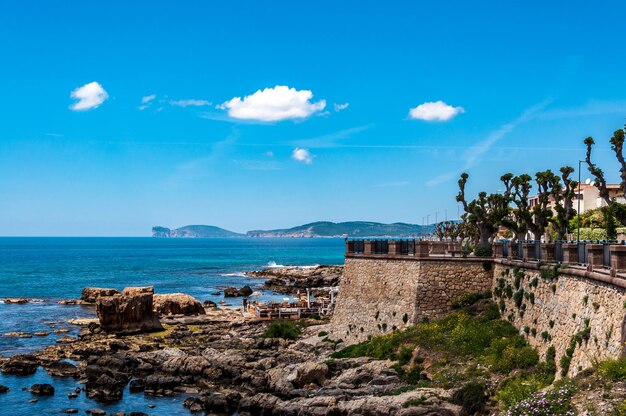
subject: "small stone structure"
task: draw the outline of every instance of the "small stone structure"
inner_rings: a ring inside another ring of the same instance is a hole
[[[338,301],[333,315],[331,335],[334,339],[342,339],[349,344],[364,341],[370,335],[380,335],[389,333],[395,329],[400,329],[426,318],[436,318],[442,316],[451,310],[452,303],[465,293],[484,292],[491,289],[493,277],[491,260],[486,262],[481,259],[400,257],[383,257],[371,255],[346,256],[343,277],[340,284]]]

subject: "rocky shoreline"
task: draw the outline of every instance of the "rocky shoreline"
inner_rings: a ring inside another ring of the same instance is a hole
[[[252,271],[245,273],[251,277],[267,279],[264,284],[266,289],[279,293],[288,294],[305,293],[308,288],[313,296],[324,295],[328,295],[328,289],[334,287],[338,287],[343,273],[343,266],[337,265],[321,265],[310,267],[301,267],[295,266],[271,268],[267,268],[257,271]]]
[[[348,359],[329,359],[330,354],[342,346],[341,340],[332,340],[327,338],[328,320],[303,319],[297,324],[303,330],[295,340],[267,336],[267,329],[272,323],[246,317],[240,309],[202,308],[202,311],[188,309],[185,314],[170,313],[179,310],[178,303],[198,305],[186,298],[177,295],[167,309],[155,313],[162,329],[152,328],[152,332],[127,333],[113,330],[101,319],[99,323],[104,330],[95,332],[93,326],[84,326],[79,336],[46,348],[36,353],[0,358],[0,368],[5,375],[32,375],[40,366],[55,377],[73,377],[85,386],[77,392],[102,403],[121,401],[127,385],[131,393],[158,396],[187,395],[183,405],[191,412],[204,412],[208,414],[269,415],[458,415],[460,408],[445,401],[449,394],[445,390],[428,388],[405,391],[408,387],[391,367],[392,362],[366,358]],[[99,309],[117,299],[117,313],[135,319],[125,311],[126,306],[145,298],[148,290],[136,287],[111,296],[94,297]],[[307,271],[301,281],[320,280],[321,273]],[[407,408],[402,405],[409,401],[421,404]],[[130,322],[120,323],[120,329],[129,329]],[[93,409],[92,414],[104,414],[100,409]],[[285,273],[275,278],[289,279]],[[321,278],[324,283],[330,280]]]

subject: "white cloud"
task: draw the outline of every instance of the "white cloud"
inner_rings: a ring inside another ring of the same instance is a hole
[[[457,115],[457,114],[464,113],[463,107],[453,107],[440,100],[435,102],[426,102],[410,109],[409,116],[412,119],[417,119],[427,121],[446,121],[451,119]]]
[[[345,103],[341,104],[335,103],[333,106],[335,112],[339,112],[348,108],[350,104],[349,103]]]
[[[170,99],[169,104],[173,106],[183,107],[194,106],[207,106],[212,104],[212,103],[206,100],[192,99],[186,99],[184,100],[171,100]]]
[[[326,105],[325,99],[315,102],[310,102],[314,94],[309,90],[298,90],[284,86],[277,86],[273,88],[265,88],[243,98],[239,97],[235,97],[216,107],[219,109],[228,110],[228,115],[233,118],[237,119],[252,120],[268,122],[285,120],[290,119],[304,119],[324,109]]]
[[[292,154],[292,158],[297,161],[303,163],[307,164],[311,164],[313,160],[313,157],[307,149],[299,148],[297,148],[293,150]]]
[[[142,97],[142,104],[146,104],[155,99],[156,97],[157,96],[153,94],[151,95],[150,95]]]
[[[142,105],[140,107],[139,105],[139,110],[142,111],[150,107],[153,101],[156,97],[156,95],[152,94],[153,95],[144,96],[141,101]]]
[[[78,101],[70,106],[70,109],[74,111],[84,111],[99,107],[108,97],[108,94],[98,82],[91,82],[73,90],[71,93],[71,98],[78,100]]]

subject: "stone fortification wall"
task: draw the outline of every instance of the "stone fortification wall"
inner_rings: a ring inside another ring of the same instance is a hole
[[[333,316],[330,334],[332,338],[344,340],[348,345],[366,340],[371,335],[382,335],[412,324],[426,317],[433,318],[440,317],[451,310],[451,304],[465,293],[483,292],[491,289],[493,278],[492,264],[477,259],[391,258],[380,258],[363,256],[346,258],[343,275],[340,285],[338,302]]]
[[[558,373],[565,367],[567,375],[572,376],[602,359],[620,357],[624,343],[625,305],[625,289],[619,286],[620,282],[600,275],[606,282],[599,281],[595,273],[590,273],[580,269],[563,269],[547,268],[542,272],[536,263],[515,264],[505,261],[499,261],[494,268],[494,300],[499,303],[503,318],[512,322],[528,340],[531,345],[537,348],[544,358],[549,347],[553,346],[556,350]]]

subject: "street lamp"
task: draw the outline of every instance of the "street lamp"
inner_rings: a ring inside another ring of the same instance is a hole
[[[581,163],[585,162],[587,162],[583,160],[579,160],[578,167],[578,184],[577,205],[577,242],[579,245],[580,241],[580,212],[581,190]]]

